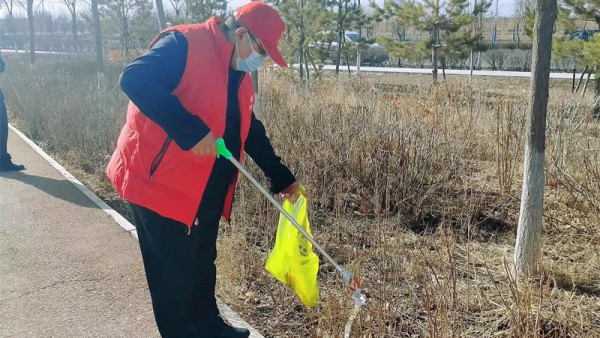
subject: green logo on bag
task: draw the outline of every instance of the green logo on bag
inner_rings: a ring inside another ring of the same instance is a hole
[[[299,246],[299,250],[300,254],[304,257],[307,257],[308,255],[308,248],[301,243]]]

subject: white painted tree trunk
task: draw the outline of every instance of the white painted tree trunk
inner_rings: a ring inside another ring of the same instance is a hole
[[[557,5],[556,0],[538,0],[536,4],[536,16],[534,26],[534,38],[532,54],[532,72],[530,86],[529,117],[527,122],[528,133],[524,164],[524,172],[520,213],[514,257],[514,267],[516,278],[532,276],[538,272],[542,229],[544,189],[545,153],[545,135],[546,119],[549,91],[549,81],[552,38],[552,31],[557,13]]]
[[[517,273],[527,275],[537,273],[537,262],[539,258],[542,229],[543,204],[545,168],[544,152],[540,152],[527,145],[525,154],[523,183],[519,221],[514,258],[514,262]]]

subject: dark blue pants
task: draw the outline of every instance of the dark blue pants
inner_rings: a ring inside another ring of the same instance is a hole
[[[212,338],[216,337],[223,323],[217,307],[215,295],[216,273],[215,260],[217,256],[216,244],[220,220],[228,187],[236,171],[229,162],[222,158],[217,160],[214,167],[198,211],[198,224],[193,226],[188,233],[187,225],[164,217],[146,208],[131,204],[133,212],[155,317],[158,328],[163,338]]]
[[[4,97],[2,92],[0,89],[0,161],[4,162],[9,159],[7,149],[8,129],[8,125],[7,110],[4,101]]]

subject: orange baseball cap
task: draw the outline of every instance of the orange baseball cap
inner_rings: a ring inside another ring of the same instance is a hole
[[[276,10],[262,1],[253,1],[248,4],[237,8],[234,14],[235,18],[255,36],[260,40],[269,57],[279,65],[285,68],[287,64],[278,48],[279,42],[285,30],[285,24]]]

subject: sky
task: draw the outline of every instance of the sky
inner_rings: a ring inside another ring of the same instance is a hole
[[[512,16],[514,13],[514,0],[498,0],[498,8],[499,16]],[[251,2],[248,0],[232,0],[234,1],[229,1],[231,8],[235,9],[236,8],[242,5]],[[382,5],[384,1],[382,0],[376,0],[374,1],[380,5]],[[494,2],[490,10],[495,11],[496,4]],[[364,0],[363,3],[368,3],[368,0]]]
[[[498,9],[500,16],[512,16],[514,12],[514,0],[498,0]],[[44,5],[45,9],[54,12],[62,12],[66,13],[66,9],[64,5],[60,0],[45,0]],[[250,2],[250,0],[233,0],[228,2],[232,10],[242,5]],[[21,9],[16,9],[14,14],[18,15],[25,16],[25,11],[19,10]],[[2,8],[0,11],[0,16],[4,17],[6,11]],[[490,9],[490,15],[495,9],[495,2]],[[382,5],[384,0],[375,0],[376,3]],[[364,3],[368,3],[369,0],[363,0]],[[166,7],[169,2],[164,2]]]

